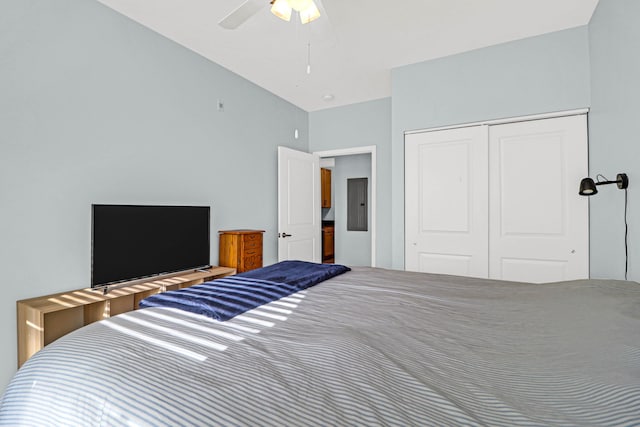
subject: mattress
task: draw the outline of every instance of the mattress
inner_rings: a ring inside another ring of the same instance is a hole
[[[145,308],[88,325],[48,345],[23,365],[5,392],[0,405],[0,425],[67,426],[245,426],[451,425],[568,426],[640,425],[640,285],[633,282],[588,280],[538,285],[355,267],[352,271],[224,322],[170,308]]]

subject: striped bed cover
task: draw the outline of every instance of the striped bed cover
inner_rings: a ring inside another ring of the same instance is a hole
[[[507,426],[640,426],[640,285],[632,282],[591,280],[542,285],[524,284],[356,267],[350,272],[293,295],[258,308],[224,322],[169,308],[148,308],[124,314],[79,329],[44,348],[22,367],[4,394],[0,408],[0,425],[67,426],[343,426],[381,425],[400,426],[502,425]]]

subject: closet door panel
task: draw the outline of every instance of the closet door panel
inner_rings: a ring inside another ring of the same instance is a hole
[[[546,235],[561,235],[565,233],[564,214],[564,190],[561,185],[564,179],[565,170],[564,163],[563,143],[560,137],[556,136],[538,138],[526,136],[520,137],[516,135],[502,138],[499,143],[499,159],[496,163],[501,167],[496,189],[501,195],[500,210],[501,220],[499,224],[501,234],[506,236],[529,235],[533,236]]]
[[[532,282],[547,282],[588,278],[588,206],[586,198],[577,195],[577,185],[581,178],[588,175],[587,150],[586,116],[573,116],[491,126],[489,132],[490,189],[489,266],[490,278]]]
[[[405,136],[405,257],[407,270],[478,277],[488,277],[488,218],[487,167],[488,161],[487,128],[482,126],[413,134]]]

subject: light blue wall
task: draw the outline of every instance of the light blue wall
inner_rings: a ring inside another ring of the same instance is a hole
[[[391,120],[391,98],[383,99],[313,112],[309,113],[309,151],[322,151],[373,145],[377,146],[377,225],[376,266],[381,267],[391,267],[391,204]]]
[[[628,193],[629,203],[628,215],[629,221],[629,280],[640,281],[640,219],[639,214],[640,198],[640,134],[638,126],[640,115],[640,28],[637,21],[640,17],[640,2],[636,0],[601,0],[589,25],[591,68],[591,112],[589,120],[590,134],[590,176],[600,173],[613,180],[618,172],[627,172],[630,182]],[[624,192],[612,186],[601,187],[597,195],[590,198],[591,276],[599,278],[624,278],[624,222]]]
[[[371,219],[370,193],[371,189],[371,154],[360,154],[358,155],[341,156],[335,158],[335,167],[332,174],[332,182],[334,187],[335,225],[334,231],[335,253],[335,262],[351,266],[371,266],[371,227],[369,226],[367,231],[347,231],[347,180],[351,178],[368,178],[369,190],[369,202],[368,219]]]
[[[6,384],[16,369],[16,300],[89,286],[90,276],[90,205],[96,203],[186,204],[212,206],[212,262],[217,263],[219,229],[244,227],[265,229],[265,263],[276,262],[277,195],[277,144],[308,150],[307,113],[217,65],[93,1],[69,0],[3,0],[0,4],[0,270],[3,292],[0,308],[0,391]],[[225,101],[225,112],[215,111],[218,97]],[[300,128],[300,140],[293,140],[293,128]]]
[[[392,244],[392,264],[394,268],[404,268],[404,131],[509,117],[588,107],[590,102],[589,53],[587,26],[521,40],[394,69],[392,73]]]

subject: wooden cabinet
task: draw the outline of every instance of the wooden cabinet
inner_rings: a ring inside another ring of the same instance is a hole
[[[220,231],[219,244],[219,264],[223,266],[235,268],[239,273],[263,267],[263,230],[228,230],[226,231]]]
[[[331,208],[331,170],[325,168],[321,168],[321,208]]]
[[[17,301],[18,368],[34,354],[46,345],[66,334],[85,325],[122,313],[137,309],[140,301],[148,296],[170,290],[174,290],[198,284],[235,273],[235,269],[224,267],[212,267],[205,270],[166,277],[156,280],[145,281],[129,286],[112,289],[105,295],[99,290],[83,289]]]
[[[322,258],[324,263],[334,263],[334,226],[330,225],[326,225],[322,227],[323,236],[322,237],[322,244],[323,248],[322,253]]]

